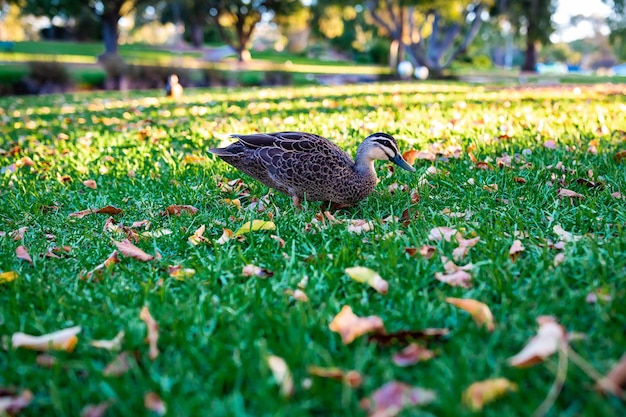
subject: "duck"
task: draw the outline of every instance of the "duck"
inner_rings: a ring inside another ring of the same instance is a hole
[[[277,132],[273,133],[233,134],[230,137],[237,140],[224,148],[211,148],[209,151],[240,171],[271,188],[290,196],[296,208],[300,209],[302,201],[320,201],[336,208],[352,207],[372,193],[378,181],[374,164],[376,160],[390,161],[409,172],[415,172],[415,168],[405,160],[399,150],[396,139],[387,133],[379,132],[368,135],[358,147],[354,159],[330,140],[316,134],[301,132]]]
[[[167,78],[165,88],[165,92],[167,97],[180,98],[183,94],[183,88],[179,81],[179,77],[175,74],[170,74]]]

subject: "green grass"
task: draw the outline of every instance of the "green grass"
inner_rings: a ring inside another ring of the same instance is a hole
[[[364,415],[357,403],[383,384],[394,379],[435,390],[439,399],[423,409],[406,410],[403,415],[469,416],[474,414],[460,402],[463,391],[474,381],[503,376],[518,384],[520,389],[484,409],[484,416],[530,416],[548,393],[556,372],[556,357],[529,369],[514,369],[506,363],[536,332],[536,317],[553,314],[568,331],[583,332],[587,337],[571,346],[601,373],[606,373],[625,351],[626,205],[610,193],[626,193],[626,165],[615,162],[614,154],[625,148],[624,85],[507,89],[444,83],[406,83],[334,87],[187,91],[181,103],[162,98],[160,92],[102,93],[0,99],[0,200],[0,231],[0,272],[17,271],[18,279],[0,285],[0,346],[6,346],[13,332],[43,334],[74,325],[83,326],[75,352],[52,352],[58,363],[49,369],[36,365],[36,352],[0,347],[0,387],[31,390],[36,398],[20,415],[77,416],[85,405],[113,399],[108,416],[145,415],[143,394],[154,390],[166,403],[170,415],[249,416],[305,416]],[[417,160],[415,175],[398,169],[389,178],[385,162],[377,165],[380,181],[375,192],[356,207],[334,214],[339,220],[372,219],[375,230],[358,236],[341,223],[313,233],[304,231],[320,207],[308,202],[302,211],[294,211],[289,197],[275,193],[265,211],[246,210],[253,198],[264,197],[268,189],[206,153],[209,148],[228,141],[230,132],[306,130],[332,138],[352,154],[362,138],[377,130],[396,135],[402,149],[428,149],[434,142],[462,147],[460,159]],[[346,347],[327,325],[345,304],[359,315],[378,315],[389,331],[447,326],[451,334],[445,341],[428,343],[438,356],[409,368],[397,368],[390,359],[402,346],[380,347],[361,337]],[[145,263],[125,257],[97,282],[80,281],[79,276],[105,260],[124,236],[103,230],[105,214],[70,219],[69,213],[113,204],[124,212],[114,218],[125,225],[147,218],[153,231],[167,228],[172,234],[143,238],[136,244],[151,255],[158,251],[163,259]],[[571,363],[564,388],[548,416],[624,416],[625,404],[594,392],[592,380]],[[451,257],[455,244],[428,241],[431,227],[449,226],[482,238],[460,264],[475,263],[471,290],[438,283],[433,274],[443,270],[439,256]],[[90,340],[112,338],[122,329],[126,334],[122,349],[136,355],[128,372],[118,377],[103,377],[102,370],[117,354],[90,347]],[[470,297],[489,304],[498,324],[493,334],[476,326],[470,316],[445,303],[445,297]],[[357,389],[314,377],[310,390],[302,387],[310,364],[361,371],[365,383]],[[265,360],[271,354],[283,357],[294,375],[295,394],[282,399]],[[383,296],[345,276],[344,268],[357,265],[373,268],[391,285]],[[272,218],[278,229],[247,234],[245,240],[217,244],[224,227],[235,230],[247,220]],[[146,304],[160,326],[160,357],[150,361],[139,311]],[[557,224],[583,238],[564,247],[565,262],[554,268],[555,251],[545,243],[558,240],[552,229]],[[218,182],[242,178],[249,187],[250,197],[220,190]],[[165,218],[160,214],[170,204],[190,204],[200,209],[196,214]],[[435,244],[438,253],[430,260],[406,255],[405,247]],[[242,267],[249,262],[275,272],[266,280],[241,276]],[[307,275],[309,303],[293,301],[284,291],[295,287]],[[507,254],[517,231],[529,233],[522,241],[526,249],[514,263]],[[180,265],[197,272],[181,282],[168,276],[167,265]],[[72,246],[69,256],[59,259],[41,257],[50,247]],[[417,216],[406,226],[381,219],[400,215],[409,207]],[[192,247],[187,239],[202,224],[208,243]],[[556,195],[560,186],[581,193],[586,198],[571,202]],[[594,290],[606,291],[611,300],[590,304],[584,298]],[[591,172],[604,189],[590,189],[576,182]],[[16,258],[16,246],[25,245],[34,261],[33,266]],[[479,160],[489,160],[494,170],[478,170],[467,155],[469,150]],[[452,219],[440,213],[444,209],[472,212],[469,218]],[[496,159],[506,153],[514,158],[511,168],[497,168]],[[10,239],[12,230],[29,227],[22,241]],[[10,167],[26,155],[35,166]],[[205,157],[199,164],[184,164],[186,155]],[[395,182],[408,186],[408,192],[387,190]],[[441,172],[420,181],[431,164]],[[222,201],[240,197],[243,210]],[[89,178],[98,182],[96,191],[81,184]],[[542,147],[547,139],[556,140],[557,149]],[[410,190],[420,193],[420,202],[411,203]],[[596,141],[597,154],[586,151],[591,141]],[[495,194],[482,186],[497,183]],[[58,179],[66,174],[73,179],[67,184]],[[282,249],[272,233],[286,241]]]

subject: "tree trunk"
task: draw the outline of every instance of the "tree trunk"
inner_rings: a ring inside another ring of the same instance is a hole
[[[527,42],[527,47],[525,53],[525,58],[521,70],[523,72],[536,72],[537,56],[536,42],[529,39]]]
[[[204,37],[203,26],[198,22],[192,22],[191,25],[191,37],[192,45],[196,48],[201,48],[203,45],[204,41]]]
[[[102,15],[103,34],[103,38],[104,42],[105,50],[103,55],[118,55],[118,39],[119,35],[118,30],[118,24],[119,16],[110,14]]]

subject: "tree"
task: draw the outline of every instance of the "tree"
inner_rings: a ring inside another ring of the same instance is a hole
[[[251,37],[256,25],[261,19],[264,14],[283,15],[288,15],[298,10],[303,5],[299,0],[207,0],[205,4],[208,4],[209,18],[216,26],[223,41],[233,48],[237,54],[239,61],[244,61]]]
[[[617,57],[621,60],[626,60],[626,0],[602,0],[613,8],[613,14],[609,17],[608,22],[611,32],[609,38],[611,44]]]
[[[197,48],[202,47],[204,40],[204,29],[209,19],[209,8],[203,1],[191,0],[168,0],[161,14],[161,23],[172,22],[177,24],[181,22],[185,24],[185,31],[189,33],[189,37],[193,46]]]
[[[436,0],[368,0],[365,4],[376,24],[385,31],[390,38],[398,44],[415,66],[424,66],[428,68],[432,76],[436,78],[441,76],[443,71],[462,53],[466,51],[468,46],[479,31],[483,15],[491,1],[487,0],[456,0],[452,1]]]

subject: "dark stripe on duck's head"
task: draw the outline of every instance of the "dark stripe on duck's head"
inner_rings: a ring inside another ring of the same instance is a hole
[[[386,147],[387,148],[395,152],[398,152],[397,142],[394,137],[390,135],[385,133],[380,132],[371,135],[367,138]]]

